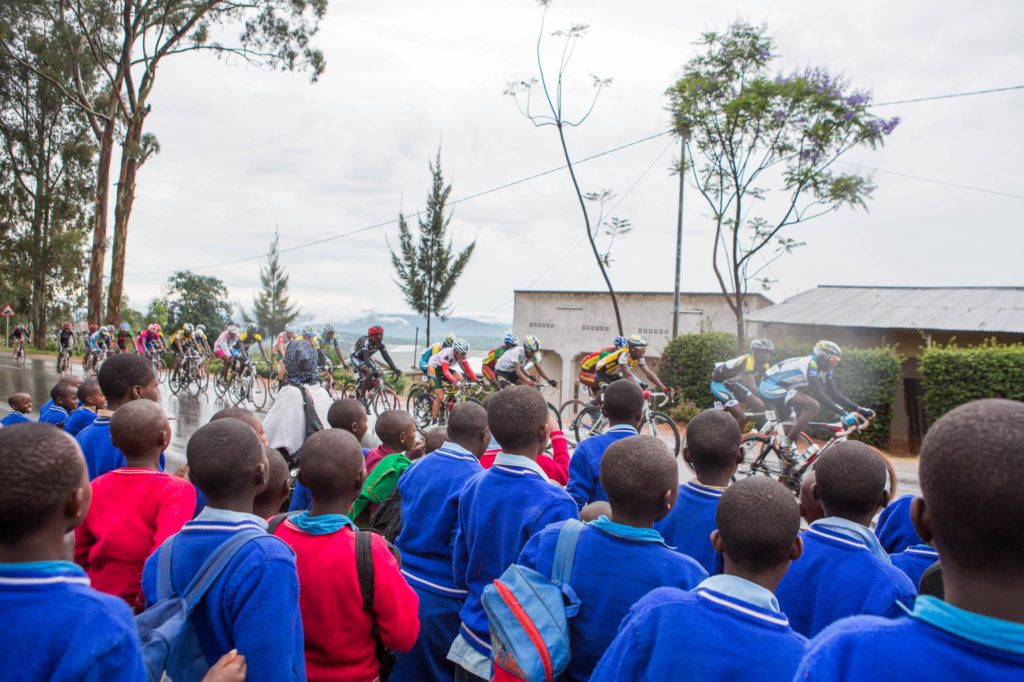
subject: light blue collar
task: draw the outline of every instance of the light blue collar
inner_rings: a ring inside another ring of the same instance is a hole
[[[500,444],[499,444],[492,434],[491,440],[488,446],[487,450],[500,450],[501,448]]]
[[[638,432],[636,428],[628,424],[618,424],[607,429],[606,433],[617,432],[622,432],[624,431],[632,433],[634,435],[638,435]]]
[[[445,441],[439,449],[440,450],[444,450],[455,454],[466,455],[477,459],[471,452],[456,443],[449,441]]]
[[[706,578],[693,589],[694,592],[707,590],[719,593],[772,612],[781,613],[780,608],[774,593],[750,581],[734,575],[721,574]]]
[[[501,452],[496,455],[492,466],[507,466],[527,469],[541,476],[543,480],[551,482],[546,474],[536,461],[527,457],[503,452]]]
[[[810,524],[810,528],[830,532],[834,534],[863,544],[874,556],[887,563],[891,563],[891,559],[882,547],[875,533],[863,526],[852,521],[838,517],[833,516],[820,519]]]
[[[671,549],[676,549],[667,544],[661,534],[656,530],[652,528],[641,528],[622,524],[614,522],[602,514],[595,520],[588,524],[612,535],[641,542],[656,543],[661,544]]]
[[[917,597],[911,616],[935,627],[978,644],[1024,656],[1024,625],[974,613],[954,606],[934,597],[925,595]]]
[[[0,574],[11,576],[31,575],[36,576],[68,576],[81,577],[85,576],[85,571],[79,566],[73,562],[60,560],[51,560],[49,561],[40,561],[13,563],[0,563]]]
[[[334,533],[347,526],[358,533],[358,527],[344,514],[326,514],[315,516],[310,516],[308,511],[304,511],[299,514],[289,517],[288,520],[294,525],[305,532],[314,535],[324,535]]]
[[[195,517],[194,522],[201,522],[230,523],[235,524],[245,522],[256,523],[265,530],[268,527],[267,522],[262,518],[254,514],[229,510],[219,509],[207,506]]]

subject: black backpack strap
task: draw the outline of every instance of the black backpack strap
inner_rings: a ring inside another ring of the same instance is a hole
[[[275,530],[279,527],[284,520],[291,516],[301,513],[301,511],[290,511],[288,512],[280,513],[271,518],[268,524],[267,532],[270,534],[274,534]]]
[[[305,422],[305,439],[313,434],[324,429],[323,424],[315,409],[312,397],[305,386],[299,386],[302,395],[304,408]]]
[[[374,601],[374,568],[372,550],[372,531],[358,531],[356,535],[356,564],[358,581],[362,597],[362,609],[372,612]]]

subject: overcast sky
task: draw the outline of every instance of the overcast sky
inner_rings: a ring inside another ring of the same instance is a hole
[[[222,278],[235,301],[250,303],[264,252],[278,225],[282,249],[381,223],[423,208],[430,183],[428,164],[441,144],[443,172],[459,199],[562,165],[556,130],[532,126],[503,93],[507,82],[538,75],[534,51],[542,10],[533,0],[350,3],[333,0],[316,40],[327,58],[327,71],[316,85],[303,74],[268,72],[194,53],[168,58],[160,67],[147,124],[163,148],[140,172],[128,244],[126,290],[134,307],[144,308],[173,270],[188,269]],[[1024,84],[1020,28],[1024,7],[1015,2],[883,1],[844,3],[797,1],[556,0],[548,15],[547,32],[581,21],[591,25],[569,64],[567,108],[581,111],[590,101],[589,73],[614,79],[585,125],[567,132],[571,155],[579,159],[657,134],[669,127],[664,92],[695,53],[699,32],[722,29],[738,17],[767,24],[776,41],[782,72],[816,64],[841,73],[882,102]],[[1016,91],[878,108],[877,114],[903,119],[883,150],[850,153],[845,160],[874,170],[877,187],[868,212],[845,210],[792,229],[789,235],[808,244],[771,266],[778,283],[767,295],[777,301],[818,284],[897,285],[1021,285],[1024,135],[1019,131],[1024,90]],[[585,240],[580,211],[566,170],[457,204],[450,228],[457,248],[477,239],[476,252],[452,298],[455,314],[511,320],[513,289],[601,289],[603,284]],[[576,171],[585,191],[613,190],[621,200],[611,214],[631,221],[634,231],[616,243],[611,275],[618,290],[672,290],[679,178],[670,171],[679,143],[666,134],[583,164]],[[386,238],[396,244],[397,226],[388,225],[283,254],[294,300],[319,320],[408,311],[393,280]],[[682,289],[716,291],[710,264],[711,221],[696,191],[688,187],[685,204]],[[561,43],[546,36],[544,50],[556,58]],[[251,262],[206,267],[251,255]]]

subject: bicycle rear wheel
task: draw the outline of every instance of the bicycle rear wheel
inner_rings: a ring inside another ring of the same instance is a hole
[[[738,467],[737,476],[765,475],[777,479],[789,488],[795,495],[799,494],[802,478],[808,467],[808,463],[801,461],[789,467],[780,456],[773,443],[771,437],[763,434],[753,433],[741,437],[741,449],[744,455],[744,460]]]
[[[675,421],[665,414],[658,412],[650,412],[650,418],[641,425],[639,430],[640,434],[647,434],[658,438],[666,444],[673,456],[677,458],[681,456],[681,437]]]
[[[607,422],[601,413],[601,410],[594,405],[583,410],[577,417],[573,424],[573,433],[576,439],[576,443],[582,442],[585,438],[603,433],[607,426]]]
[[[421,391],[416,394],[415,401],[411,406],[409,410],[412,414],[417,427],[420,432],[424,431],[429,427],[431,420],[432,408],[434,400],[434,396],[428,391]]]

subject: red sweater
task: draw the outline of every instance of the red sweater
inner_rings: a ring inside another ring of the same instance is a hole
[[[366,462],[367,475],[369,476],[375,466],[386,456],[398,452],[397,450],[392,450],[385,445],[382,445],[367,452],[365,456]]]
[[[94,589],[120,597],[139,611],[144,605],[141,593],[141,576],[145,561],[163,541],[180,530],[185,523],[192,519],[196,505],[196,489],[184,479],[153,470],[125,467],[103,474],[92,481],[92,501],[84,521],[75,531],[75,562],[85,569]]]
[[[375,640],[372,632],[373,620],[369,612],[363,611],[355,560],[355,532],[348,527],[323,535],[310,534],[296,527],[290,519],[280,524],[274,533],[295,550],[300,590],[299,601],[304,633],[307,680],[311,682],[326,681],[369,682],[377,679],[379,670],[375,654]],[[405,652],[411,649],[419,633],[418,598],[401,574],[399,567],[382,537],[374,535],[372,542],[374,565],[374,611],[382,640],[389,649]]]
[[[568,470],[570,458],[567,440],[562,431],[552,431],[550,435],[553,455],[539,454],[536,459],[537,463],[549,478],[564,487],[568,482]],[[500,448],[486,451],[480,458],[480,463],[483,468],[487,469],[491,467],[496,455],[501,452]]]

